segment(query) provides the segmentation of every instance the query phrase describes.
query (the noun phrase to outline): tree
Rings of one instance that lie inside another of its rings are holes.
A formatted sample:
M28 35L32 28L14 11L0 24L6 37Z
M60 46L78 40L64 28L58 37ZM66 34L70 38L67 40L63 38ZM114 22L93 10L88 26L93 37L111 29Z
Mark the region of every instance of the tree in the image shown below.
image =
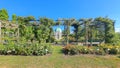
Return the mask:
M54 34L53 30L52 26L53 27L55 23L54 22L53 20L45 17L41 18L40 19L40 25L42 25L49 29L49 30L48 34L49 32L48 37L46 40L48 42L52 42L53 38L53 34Z
M86 19L83 18L83 19L78 20L80 21L84 24L85 34L85 45L88 45L88 38L89 26L92 21L92 18Z
M30 21L35 21L35 20L34 16L26 16L28 17L24 17L24 24L29 26L30 25L31 25Z
M99 17L95 19L95 20L100 22L104 24L105 32L105 43L114 43L115 41L114 40L115 36L114 25L114 21L108 18Z
M15 23L16 23L17 19L17 18L16 14L13 14L12 17L12 22Z
M25 35L25 36L27 40L31 40L32 43L34 36L33 30L33 26L27 26L25 29L26 34Z
M17 19L19 25L22 24L24 24L24 17L20 16L18 16Z
M7 10L5 9L1 9L0 12L0 20L8 20L9 16Z
M62 19L64 20L65 30L64 28L65 32L65 34L66 38L65 36L66 42L66 44L69 44L69 40L70 28L72 24L75 20L76 19Z
M120 33L118 32L115 33L115 37L114 40L115 38L115 43L116 45L120 45Z
M75 20L75 22L72 23L72 25L74 27L75 39L76 39L76 42L78 42L78 40L80 36L80 32L81 32L81 26L80 25L81 25L80 22ZM79 44L77 43L77 44Z
M33 26L31 22L29 22L35 20L35 18L33 16L23 17L18 16L17 19L19 26L19 31L21 38L22 40L22 38L26 41L30 40L33 41L34 35L33 30ZM14 15L13 17L15 17Z
M40 42L38 43L46 43L47 38L48 40L50 29L46 27L47 26L40 24L42 25L37 26L35 31L35 35L36 39Z
M25 17L19 16L18 15L17 20L19 24L27 25L31 25L30 21L35 21L35 20L34 16L29 16Z
M42 24L46 26L46 27L50 27L53 26L54 22L53 20L45 17L41 18L40 19L40 24Z

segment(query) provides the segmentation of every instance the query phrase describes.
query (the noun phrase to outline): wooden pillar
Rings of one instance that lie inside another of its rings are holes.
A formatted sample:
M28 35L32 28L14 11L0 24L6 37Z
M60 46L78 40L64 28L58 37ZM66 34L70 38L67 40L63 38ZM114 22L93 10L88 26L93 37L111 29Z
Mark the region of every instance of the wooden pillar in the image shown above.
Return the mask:
M1 31L1 24L2 22L0 20L0 43L2 43Z
M17 34L17 40L19 43L19 26L16 28L18 29Z

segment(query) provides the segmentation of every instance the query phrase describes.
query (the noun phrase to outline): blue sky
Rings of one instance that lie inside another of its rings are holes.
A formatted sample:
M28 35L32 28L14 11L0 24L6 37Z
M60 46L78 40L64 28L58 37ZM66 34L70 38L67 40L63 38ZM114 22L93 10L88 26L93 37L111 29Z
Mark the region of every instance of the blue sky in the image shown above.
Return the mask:
M62 18L78 18L76 19L83 18L93 18L101 16L103 17L107 16L112 19L117 21L116 22L115 26L116 30L116 31L120 31L120 23L119 25L120 21L120 0L0 0L0 9L5 8L8 10L10 17L11 19L11 15L14 14L18 15L19 16L27 16L32 15L36 17L36 18L43 17L48 17L53 19Z

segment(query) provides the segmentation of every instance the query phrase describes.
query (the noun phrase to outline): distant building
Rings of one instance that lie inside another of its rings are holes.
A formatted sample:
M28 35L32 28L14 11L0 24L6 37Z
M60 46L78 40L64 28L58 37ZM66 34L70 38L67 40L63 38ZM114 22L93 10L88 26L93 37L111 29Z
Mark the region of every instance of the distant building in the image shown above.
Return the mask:
M62 32L61 28L57 28L55 31L55 38L56 40L60 40L62 37Z

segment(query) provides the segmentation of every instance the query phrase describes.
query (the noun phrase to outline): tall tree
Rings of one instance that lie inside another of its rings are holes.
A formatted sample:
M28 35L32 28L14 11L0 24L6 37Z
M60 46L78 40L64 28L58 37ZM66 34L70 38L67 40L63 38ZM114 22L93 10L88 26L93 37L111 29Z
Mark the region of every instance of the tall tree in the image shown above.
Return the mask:
M7 10L5 9L1 9L0 12L0 20L8 20L9 16Z

